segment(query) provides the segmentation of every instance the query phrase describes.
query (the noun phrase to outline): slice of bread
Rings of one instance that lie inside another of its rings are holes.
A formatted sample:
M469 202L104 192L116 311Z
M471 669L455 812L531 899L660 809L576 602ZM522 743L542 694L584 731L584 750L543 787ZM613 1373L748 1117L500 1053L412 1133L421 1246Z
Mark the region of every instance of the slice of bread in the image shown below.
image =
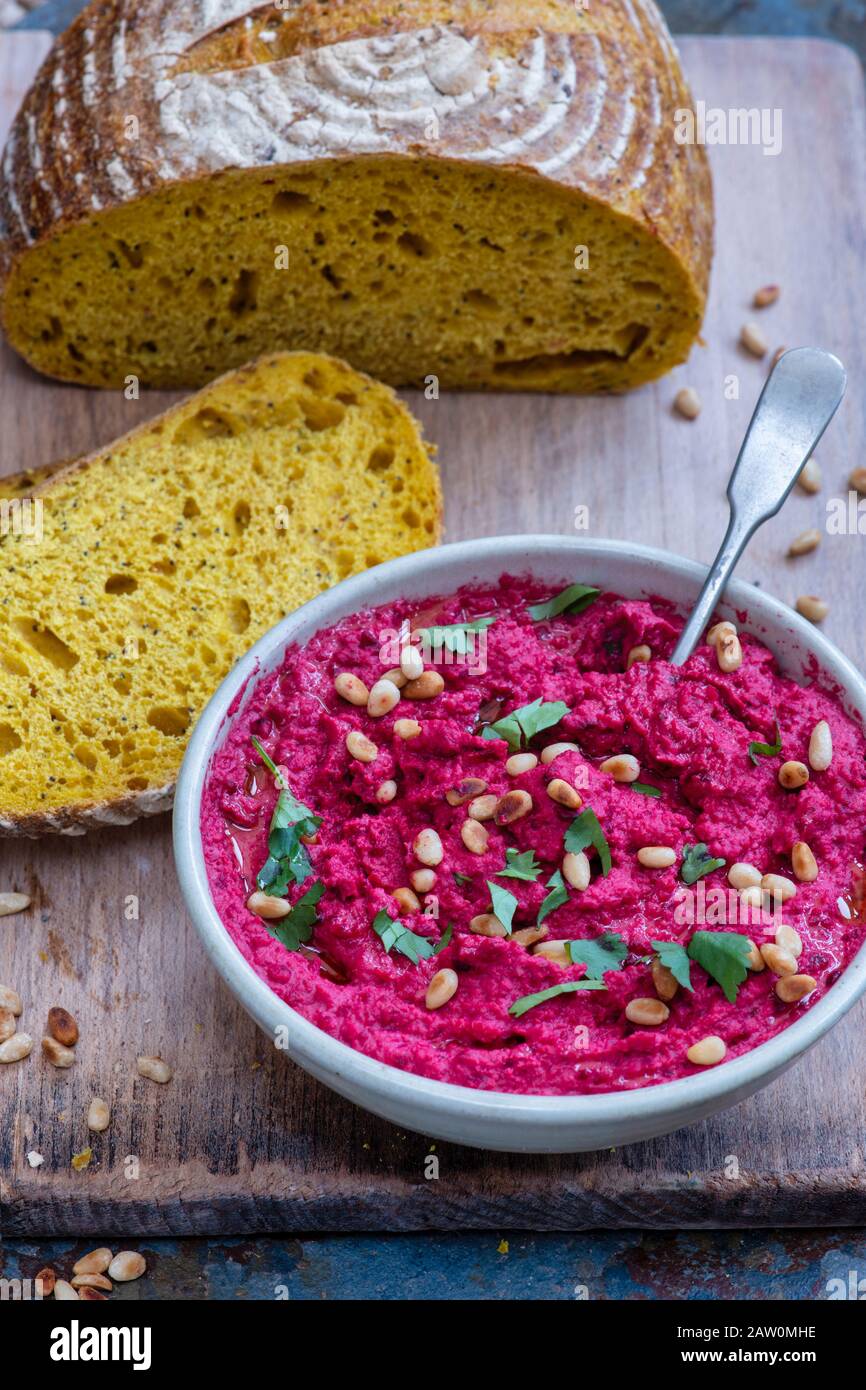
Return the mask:
M262 359L236 371L94 455L67 465L34 488L42 507L42 539L29 527L6 526L0 540L3 587L0 630L0 833L34 835L52 831L78 833L95 823L123 823L167 808L187 737L202 707L239 656L284 615L346 575L439 540L441 503L438 475L414 419L391 390L334 359L296 352ZM33 494L32 483L6 479L0 494L13 499Z

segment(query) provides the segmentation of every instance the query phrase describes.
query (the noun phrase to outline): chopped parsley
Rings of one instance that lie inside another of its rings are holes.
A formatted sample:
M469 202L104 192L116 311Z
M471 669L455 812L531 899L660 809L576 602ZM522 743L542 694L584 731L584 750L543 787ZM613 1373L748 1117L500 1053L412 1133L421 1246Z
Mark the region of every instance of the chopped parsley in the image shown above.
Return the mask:
M723 858L712 857L705 842L692 845L685 845L683 849L682 861L680 870L682 881L689 885L694 884L699 879L718 869L723 868L727 861Z
M453 924L449 923L446 927L439 940L433 948L433 955L441 953L450 945L453 934Z
M486 739L503 738L513 751L517 751L535 735L557 724L571 710L561 701L543 703L540 697L525 706L521 707L493 723L486 726L482 732L482 737Z
M586 979L600 980L608 970L620 970L628 953L628 947L618 932L607 932L595 939L570 940L564 943L572 963L583 963L586 967Z
M535 882L541 871L541 866L536 862L534 850L531 849L522 853L511 847L506 850L506 866L496 873L495 877L506 877Z
M510 891L488 880L487 885L490 891L492 908L493 913L505 928L507 936L511 934L514 914L518 904L518 900Z
M630 784L630 789L637 793L656 798L662 797L662 789L637 781Z
M607 876L611 869L612 863L609 845L597 817L591 808L587 807L575 817L565 834L564 843L566 852L578 853L592 845L598 853L603 875Z
M457 886L461 886L472 882L471 876L465 874L458 871L452 871L452 876Z
M660 963L669 970L679 985L693 992L690 976L690 959L686 948L677 942L663 941L652 941L652 946L658 955Z
M773 757L779 755L782 750L782 738L779 723L775 720L776 738L773 744L757 741L750 742L748 746L748 755L753 764L757 766L759 757Z
M703 968L721 987L730 1004L736 1001L738 988L747 977L752 945L748 938L738 933L722 932L710 932L701 930L694 933L687 948L688 956Z
M575 582L549 600L529 607L528 612L533 621L541 621L564 614L573 615L584 611L599 597L600 589Z
M288 950L298 951L301 945L309 941L317 918L316 907L325 891L325 884L318 880L297 901L286 916L279 920L261 919L261 925Z
M313 872L309 857L300 837L314 835L323 820L294 797L276 766L266 753L257 739L253 738L252 742L265 765L272 773L280 790L272 816L268 840L268 857L256 877L257 887L273 896L286 897L290 882L301 885Z
M537 927L541 925L547 915L565 903L568 899L568 892L560 870L556 870L547 882L546 887L550 890L542 902L540 906L536 922Z
M428 959L436 953L434 945L428 939L413 932L398 919L391 919L384 909L376 914L372 924L374 930L381 939L386 952L390 954L391 950L395 949L414 964L418 964L423 959Z
M456 655L469 655L474 649L474 643L469 642L469 635L478 633L490 627L496 620L496 616L487 616L462 623L432 627L419 630L418 634L426 645L433 649L445 647Z
M534 1007L558 996L583 990L605 989L604 981L589 979L582 979L577 981L568 981L554 986L540 992L521 997L510 1006L508 1012L514 1017L520 1017Z

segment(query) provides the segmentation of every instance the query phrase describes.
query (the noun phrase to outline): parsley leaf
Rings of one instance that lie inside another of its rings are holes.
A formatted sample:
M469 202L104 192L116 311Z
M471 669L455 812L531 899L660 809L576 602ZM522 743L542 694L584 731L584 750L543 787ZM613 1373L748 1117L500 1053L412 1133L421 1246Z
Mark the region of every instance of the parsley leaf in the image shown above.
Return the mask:
M741 934L726 932L695 931L689 943L688 956L702 967L721 987L730 1004L736 1001L738 988L748 976L748 962L752 947L748 938Z
M778 720L775 721L776 737L774 744L757 741L750 742L748 746L748 756L754 765L758 766L758 757L773 757L779 755L782 750L782 739Z
M681 866L681 879L687 884L692 885L699 879L720 868L724 867L726 863L725 858L715 858L711 856L705 843L700 843L693 845L684 845Z
M565 834L564 845L566 851L576 853L593 845L599 856L603 876L607 876L611 869L612 863L609 845L597 817L590 807L588 807L575 817Z
M282 776L277 767L265 750L260 742L255 736L251 736L251 742L266 768L269 770L277 781L279 787L283 787Z
M571 940L564 943L572 962L586 964L586 979L601 980L607 971L621 969L623 962L628 954L628 947L618 932L607 932L595 939Z
M385 910L381 910L374 918L372 926L381 939L387 954L394 948L414 964L418 964L420 960L429 958L435 954L435 948L429 940L411 931L398 919L393 921Z
M630 784L630 789L635 792L651 797L658 798L662 797L662 789L637 781Z
M523 739L527 742L537 734L557 724L571 710L561 701L543 703L540 697L530 703L516 710L484 728L481 736L486 739L504 738L513 751L520 751Z
M529 607L528 612L534 622L552 618L562 614L576 614L585 610L599 597L600 589L578 583L574 583L549 600Z
M301 945L309 941L317 918L316 906L325 891L325 884L318 880L293 906L288 914L280 920L261 919L261 923L269 933L289 950L298 951Z
M535 925L540 926L545 917L568 900L568 893L560 870L556 870L547 882L546 887L551 890L541 902Z
M441 953L450 945L453 934L453 924L449 923L446 927L439 940L434 947L433 952L434 955Z
M257 887L273 896L286 897L290 883L301 884L312 875L313 869L305 847L301 842L301 835L313 835L323 821L294 797L276 766L254 736L251 741L265 765L274 777L279 793L270 824L268 843L268 857L256 876Z
M461 886L464 884L471 883L471 876L465 874L458 871L452 871L452 876L457 886Z
M492 912L506 929L506 934L511 935L514 913L518 905L518 900L511 892L487 879L487 883L491 896Z
M541 871L541 867L536 861L533 849L520 853L516 848L507 848L506 853L506 866L496 873L495 877L507 877L535 882Z
M490 627L496 620L496 616L489 616L462 623L420 629L418 633L424 643L430 648L445 648L458 655L467 655L474 650L474 643L469 642L469 634L476 634Z
M508 1012L514 1017L520 1017L531 1009L544 1002L560 995L585 990L602 989L606 988L602 980L582 979L577 981L568 981L554 986L540 992L521 997L510 1006Z
M677 942L665 941L652 941L651 945L658 955L661 964L670 970L676 981L683 987L693 992L693 986L690 979L690 961L687 949Z

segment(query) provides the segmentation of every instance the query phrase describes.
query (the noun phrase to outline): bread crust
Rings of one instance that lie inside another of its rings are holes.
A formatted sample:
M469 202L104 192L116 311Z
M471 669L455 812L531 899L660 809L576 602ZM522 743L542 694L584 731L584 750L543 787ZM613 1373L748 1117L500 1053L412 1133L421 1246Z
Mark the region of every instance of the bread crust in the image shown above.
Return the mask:
M78 802L44 812L21 815L0 815L0 837L38 838L46 834L79 835L95 829L129 824L140 818L162 814L172 809L176 783L172 781L163 785L127 793L118 798L87 802ZM292 357L317 358L345 367L338 359L319 353L298 352L269 354L222 375L209 385L88 455L53 465L54 471L29 493L34 497L47 496L58 483L87 469L91 464L116 451L118 446L150 433L155 427L185 411L192 399L201 405L226 382L237 381L275 363ZM432 484L435 489L436 517L432 545L441 543L444 508L440 480L436 467L431 467ZM363 379L392 397L402 411L407 410L393 389L352 368L352 376ZM434 453L433 446L422 440L429 457Z
M705 304L713 245L712 189L706 153L700 145L678 145L673 137L676 112L692 104L675 48L654 0L606 0L583 9L568 0L422 0L411 6L380 0L299 0L285 13L243 0L94 0L50 50L7 139L0 180L0 294L26 252L74 224L135 201L157 188L213 176L231 168L278 168L321 158L390 154L518 168L577 191L632 219L666 246L686 269L700 308Z

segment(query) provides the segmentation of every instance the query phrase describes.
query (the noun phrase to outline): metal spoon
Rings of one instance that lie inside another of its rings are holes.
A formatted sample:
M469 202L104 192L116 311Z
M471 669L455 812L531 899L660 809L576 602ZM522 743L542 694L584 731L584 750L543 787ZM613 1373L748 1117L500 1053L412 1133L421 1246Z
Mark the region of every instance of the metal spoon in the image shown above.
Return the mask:
M785 353L770 373L757 404L726 490L731 511L727 532L670 661L679 666L687 661L712 615L744 548L760 525L778 512L841 402L848 381L842 363L831 353L815 348L797 348Z

